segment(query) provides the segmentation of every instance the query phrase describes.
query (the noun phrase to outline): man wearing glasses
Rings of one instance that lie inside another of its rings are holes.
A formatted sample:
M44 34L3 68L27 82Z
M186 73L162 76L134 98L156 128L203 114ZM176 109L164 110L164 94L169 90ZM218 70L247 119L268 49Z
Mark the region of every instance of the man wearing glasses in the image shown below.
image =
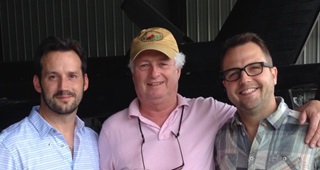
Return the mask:
M299 112L289 109L285 103L283 98L274 96L274 88L277 82L277 68L273 66L272 59L267 47L262 39L257 35L253 33L244 33L227 40L224 54L222 60L222 70L221 75L223 79L223 84L226 89L228 97L232 103L236 106L237 111L234 117L230 118L217 134L215 144L215 162L218 169L316 169L320 168L320 155L319 148L312 149L306 144L304 144L304 138L307 133L308 128L308 124L299 125Z
M219 128L225 123L228 118L232 117L235 111L235 107L229 105L218 101L212 98L206 98L200 97L192 99L183 97L177 93L178 89L178 83L182 68L185 62L185 56L179 50L175 39L171 33L167 30L162 28L151 28L142 30L138 36L133 40L131 47L129 66L131 70L137 98L132 101L129 107L109 117L104 123L99 136L100 170L140 169L163 170L175 169L194 170L208 170L214 168L213 153L213 148L215 136Z

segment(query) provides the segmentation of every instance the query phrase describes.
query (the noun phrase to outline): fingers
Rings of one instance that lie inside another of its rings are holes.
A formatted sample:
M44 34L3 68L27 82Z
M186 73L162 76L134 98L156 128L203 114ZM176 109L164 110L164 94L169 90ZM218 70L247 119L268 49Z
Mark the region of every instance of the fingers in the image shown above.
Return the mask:
M307 120L307 116L306 112L301 112L299 119L299 121L300 125L304 124Z
M309 147L313 148L317 145L318 148L320 145L320 130L317 130L312 139L310 143L309 142Z
M310 147L313 148L316 146L314 145L320 146L320 134L319 117L317 116L315 116L311 119L309 129L307 135L305 139L305 143L309 144Z
M320 146L320 102L316 100L313 100L309 102L300 107L298 110L301 112L299 120L300 124L302 124L306 122L307 120L307 118L310 122L308 131L305 139L305 143L309 145L312 148L316 146L314 145Z
M317 143L317 147L320 147L320 140L318 140ZM318 133L319 135L319 132Z

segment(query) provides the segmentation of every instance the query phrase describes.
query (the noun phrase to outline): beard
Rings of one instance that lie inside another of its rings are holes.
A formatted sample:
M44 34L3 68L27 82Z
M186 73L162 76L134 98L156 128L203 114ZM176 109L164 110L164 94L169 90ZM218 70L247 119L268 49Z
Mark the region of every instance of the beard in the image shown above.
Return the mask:
M51 97L50 98L42 88L41 98L42 97L44 102L48 107L49 109L58 114L65 115L70 114L77 110L82 98L82 94L79 95L81 96L77 96L77 94L69 91L63 90L61 90L56 93ZM72 96L75 100L73 100L69 105L67 101L65 101L59 104L57 100L55 98L63 95L68 95Z

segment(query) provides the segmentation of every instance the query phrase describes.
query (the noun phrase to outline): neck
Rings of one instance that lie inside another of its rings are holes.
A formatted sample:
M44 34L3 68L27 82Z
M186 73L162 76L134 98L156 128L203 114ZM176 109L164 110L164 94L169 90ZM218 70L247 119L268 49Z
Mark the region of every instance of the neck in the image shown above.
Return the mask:
M178 102L176 97L174 102L158 103L144 103L140 102L139 110L143 116L152 121L161 127L165 121L169 116L174 109L176 108Z
M254 119L254 120L245 116L240 116L240 119L244 126L245 126L246 132L247 132L251 143L252 143L256 135L257 130L259 126L259 120Z
M47 110L43 109L40 108L39 112L42 117L52 126L61 132L68 131L73 131L75 126L75 124L76 114L74 113L69 114L65 114L65 115L52 112L51 110Z
M39 113L49 124L60 132L64 137L67 142L72 153L73 153L74 135L75 125L76 115L76 111L73 113L65 115L58 114L51 111L52 110L47 110L40 107Z
M251 143L252 143L255 137L261 120L265 119L266 118L276 111L277 107L277 103L276 103L275 99L271 101L269 102L271 103L249 110L247 110L243 108L238 108L238 111L241 122L243 123L249 136Z

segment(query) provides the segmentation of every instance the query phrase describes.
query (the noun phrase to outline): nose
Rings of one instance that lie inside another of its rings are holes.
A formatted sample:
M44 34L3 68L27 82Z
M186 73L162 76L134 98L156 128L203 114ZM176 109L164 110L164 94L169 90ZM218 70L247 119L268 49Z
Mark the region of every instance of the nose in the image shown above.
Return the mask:
M248 81L249 80L251 76L249 76L247 72L245 70L241 70L239 80L241 81L239 82Z
M62 76L61 78L60 76L59 85L59 89L62 90L66 90L68 87L69 82L68 84L68 78L64 76Z
M156 66L151 66L151 76L153 77L157 77L159 74L159 68Z

